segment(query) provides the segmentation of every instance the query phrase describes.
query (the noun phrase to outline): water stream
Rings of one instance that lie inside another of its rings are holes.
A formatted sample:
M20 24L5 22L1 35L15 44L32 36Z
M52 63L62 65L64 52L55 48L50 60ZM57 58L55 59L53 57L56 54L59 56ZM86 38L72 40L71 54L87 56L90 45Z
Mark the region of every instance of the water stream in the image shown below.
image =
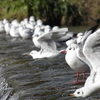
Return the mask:
M69 95L69 94L74 92L77 89L83 86L83 84L82 83L76 84L71 84L71 82L75 81L75 71L74 71L69 67L65 61L65 54L61 54L57 56L59 57L49 58L39 59L33 60L32 57L25 55L26 54L30 52L31 50L36 49L33 44L31 39L29 40L20 40L12 41L12 38L9 36L0 34L0 100L100 100L100 94L96 94L87 98L77 98L70 96ZM83 32L89 28L87 27L83 27L82 26L83 30L78 27L70 27L70 30L77 32L80 32L81 29ZM57 48L61 50L67 47L64 45L60 47Z

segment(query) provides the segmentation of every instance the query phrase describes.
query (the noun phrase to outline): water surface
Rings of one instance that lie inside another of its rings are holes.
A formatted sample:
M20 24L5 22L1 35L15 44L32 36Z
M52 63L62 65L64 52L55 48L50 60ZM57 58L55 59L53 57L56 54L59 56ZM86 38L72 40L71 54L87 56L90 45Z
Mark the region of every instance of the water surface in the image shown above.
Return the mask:
M78 84L71 84L74 80L75 82L75 76L76 72L74 71L66 64L65 59L65 54L61 54L56 57L52 58L48 58L40 59L33 60L32 57L26 56L25 54L29 53L31 50L36 49L33 44L31 40L20 40L12 41L12 38L8 36L4 35L1 34L0 37L0 97L1 99L0 100L100 100L100 94L96 94L87 98L76 98L68 95L71 93L72 93L77 89L83 86L84 85L80 83ZM90 28L89 26L87 27L88 26L81 27L83 26L80 26L76 27L69 27L69 30L72 31L79 32L83 32ZM60 50L66 48L65 44L60 47L57 48L60 49Z

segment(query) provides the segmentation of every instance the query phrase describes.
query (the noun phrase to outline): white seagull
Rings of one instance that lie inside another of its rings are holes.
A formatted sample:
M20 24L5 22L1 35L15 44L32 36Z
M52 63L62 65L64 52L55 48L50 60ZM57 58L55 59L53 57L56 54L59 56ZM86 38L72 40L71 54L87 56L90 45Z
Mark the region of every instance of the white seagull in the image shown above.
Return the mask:
M99 51L100 47L100 27L99 29L89 36L86 40L83 47L83 52L87 60L90 62L91 66L90 71L91 71L90 75L87 79L83 87L78 89L72 94L69 94L74 96L77 97L84 97L82 98L90 96L96 93L100 92L100 49Z
M14 41L19 38L20 38L20 35L18 31L18 27L14 26L11 26L11 28L9 32L10 36L14 39L11 40Z
M39 36L44 33L39 26L37 26L34 31L34 35L33 33L32 38L33 44L36 46L34 47L41 48L41 45L38 40Z
M41 48L41 44L38 40L39 36L45 33L48 33L51 29L52 28L48 25L46 25L44 29L44 31L40 29L42 28L39 26L36 27L34 31L34 33L32 37L32 40L34 44L37 48Z
M6 34L9 34L10 33L11 25L8 21L7 24L6 22L4 26Z
M0 33L5 33L4 25L2 21L0 21Z
M81 75L83 75L83 78L81 82L84 82L85 80L85 76L86 74L85 73L88 72L88 74L90 70L88 65L77 56L77 51L78 45L74 43L72 44L69 46L68 46L66 50L62 51L62 53L66 52L65 59L67 63L71 68L72 69L77 72L77 73L76 77L77 75L76 80L75 82L71 82L74 83L79 83L79 79L80 73L84 73Z
M22 38L23 39L27 39L31 38L31 37L33 34L33 30L32 30L29 28L23 27L21 24L18 29L19 33Z
M65 43L69 46L68 47L66 50L62 51L62 53L67 52L65 58L66 61L71 68L77 72L77 74L76 81L72 83L78 83L79 81L78 80L80 73L83 73L83 78L82 82L84 82L85 74L86 72L90 72L90 71L89 67L91 66L86 59L82 51L82 46L79 45L83 45L83 44L86 40L86 39L90 34L96 30L97 26L95 26L93 27L87 31L85 32L85 36L83 36L83 33L79 33L78 35L77 42L77 44L75 44L76 42L75 40L77 39L73 40L70 40ZM83 37L83 41L82 39ZM89 66L87 65L89 64Z
M39 42L41 50L40 48L40 51L36 51L36 50L31 51L29 55L30 55L34 58L32 59L40 58L44 58L53 57L59 54L61 52L57 50L56 43L55 44L54 40L61 37L62 36L66 35L66 33L68 30L68 28L61 28L63 29L59 29L55 31L51 31L49 32L43 33L40 35L38 35L37 40Z

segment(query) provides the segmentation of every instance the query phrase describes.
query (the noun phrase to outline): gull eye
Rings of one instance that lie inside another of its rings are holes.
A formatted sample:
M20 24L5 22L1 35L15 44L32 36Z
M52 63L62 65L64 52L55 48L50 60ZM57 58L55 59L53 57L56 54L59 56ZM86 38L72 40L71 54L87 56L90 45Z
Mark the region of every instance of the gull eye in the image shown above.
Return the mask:
M72 49L75 50L75 48Z
M77 92L77 94L80 94L80 92Z
M38 33L37 35L36 33L35 37L39 37Z

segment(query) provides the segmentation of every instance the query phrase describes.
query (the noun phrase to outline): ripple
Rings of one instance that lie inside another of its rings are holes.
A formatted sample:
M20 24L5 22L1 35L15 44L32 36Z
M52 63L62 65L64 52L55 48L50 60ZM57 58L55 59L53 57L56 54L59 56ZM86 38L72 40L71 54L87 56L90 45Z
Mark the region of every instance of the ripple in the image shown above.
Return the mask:
M69 94L74 92L77 88L79 88L83 86L83 84L71 84L75 79L75 72L66 64L65 59L65 54L60 54L59 56L52 58L39 59L33 60L32 57L26 56L28 52L29 52L34 49L36 49L33 44L31 40L17 41L10 41L12 37L8 37L0 35L0 69L3 71L0 71L0 86L2 91L0 91L1 95L0 96L2 99L0 100L98 100L100 99L100 95L98 94L96 94L90 97L86 98L75 98L71 96L69 96ZM65 48L66 48L66 46L62 47ZM57 49L61 49L60 47Z

